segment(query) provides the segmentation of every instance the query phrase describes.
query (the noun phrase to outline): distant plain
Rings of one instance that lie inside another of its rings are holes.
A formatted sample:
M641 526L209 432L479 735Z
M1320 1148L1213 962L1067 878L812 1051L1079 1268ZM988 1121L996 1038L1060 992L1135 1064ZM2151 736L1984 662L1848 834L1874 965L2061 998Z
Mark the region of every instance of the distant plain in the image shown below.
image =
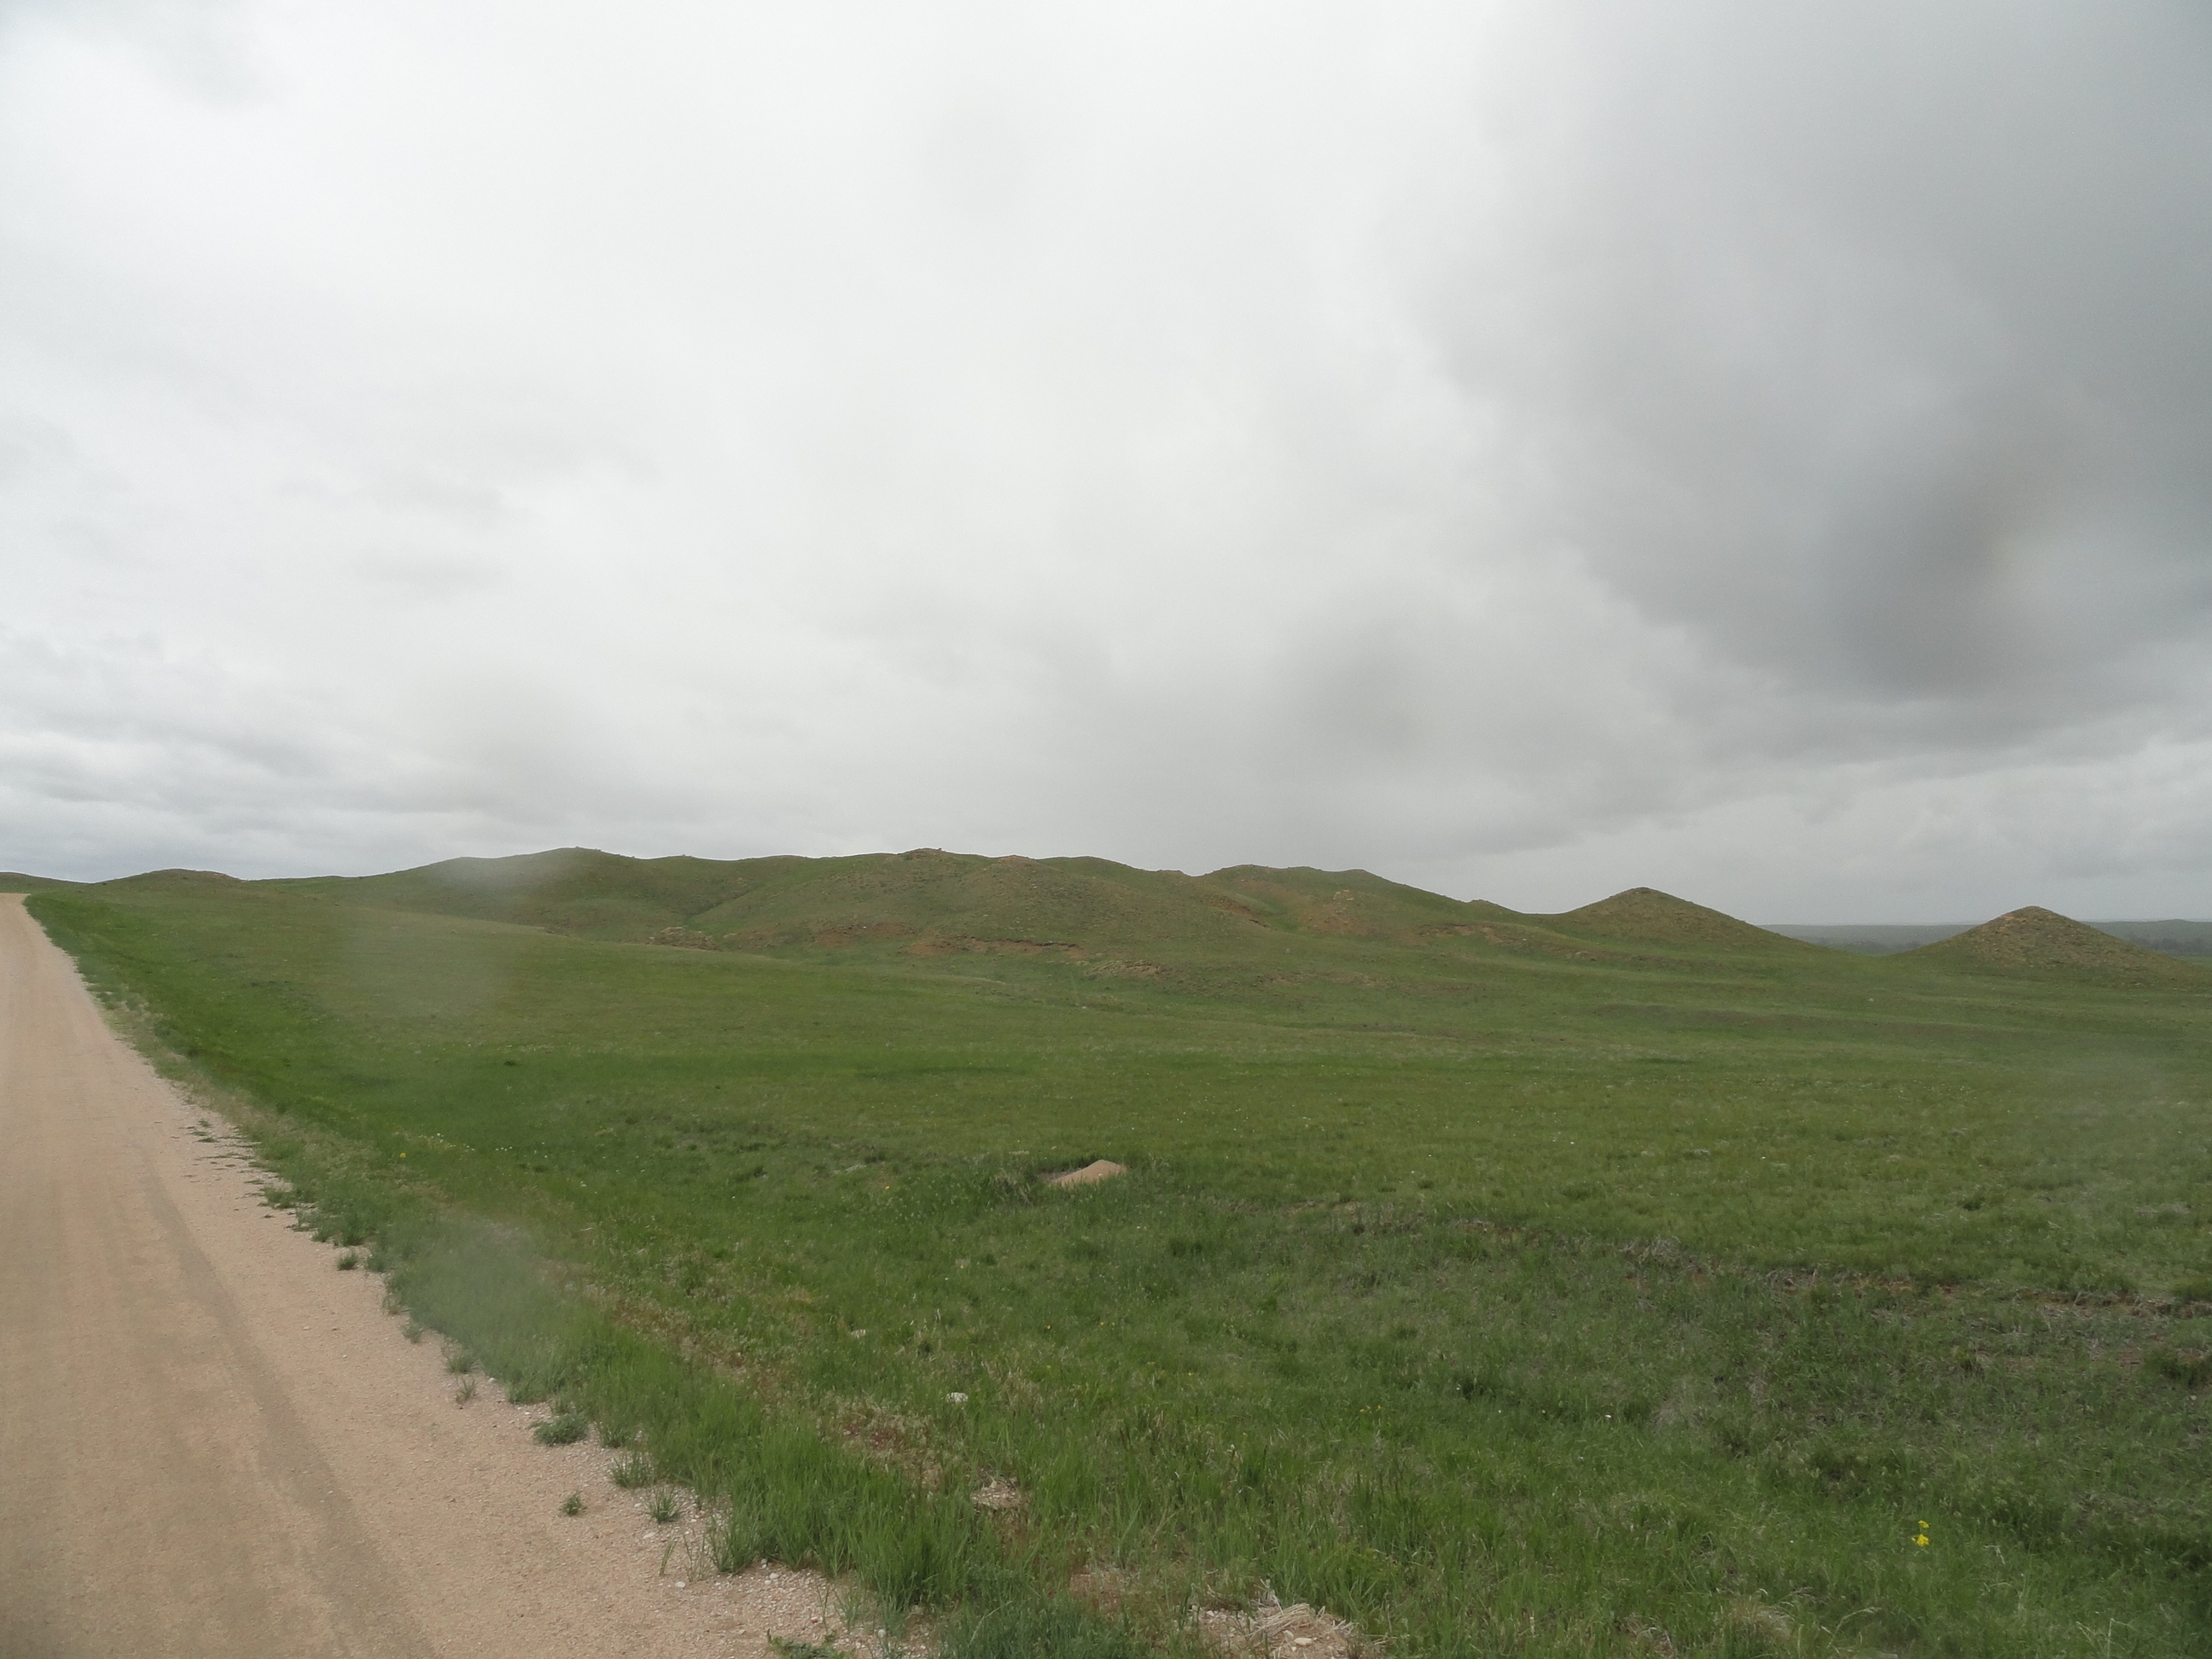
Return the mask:
M1768 924L1769 930L1805 942L1871 955L1886 955L1917 949L1966 932L1976 924L1961 922L1948 924ZM2182 957L2212 957L2212 922L2186 920L2154 921L2089 919L2087 925L2145 948Z
M575 850L356 879L249 883L182 872L38 892L30 905L126 1022L179 1073L225 1097L316 1225L370 1244L412 1309L524 1388L556 1397L720 1506L731 1565L764 1553L854 1572L886 1603L935 1607L947 1651L1112 1653L1194 1644L1194 1612L1274 1595L1324 1605L1397 1654L2185 1654L2212 1649L2212 1472L2203 1406L2212 1374L2212 969L2044 918L1887 957L1814 946L1642 889L1553 918L1426 894L1361 873L1236 868L1199 879L1085 860L985 860L930 851L849 860L631 860ZM1131 1174L1066 1193L1040 1178L1102 1157Z

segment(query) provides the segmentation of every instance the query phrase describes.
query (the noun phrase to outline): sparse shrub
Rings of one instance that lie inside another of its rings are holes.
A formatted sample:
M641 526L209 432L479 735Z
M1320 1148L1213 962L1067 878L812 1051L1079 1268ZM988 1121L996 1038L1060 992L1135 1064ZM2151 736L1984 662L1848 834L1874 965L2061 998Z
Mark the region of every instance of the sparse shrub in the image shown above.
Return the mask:
M465 1347L456 1347L448 1351L445 1362L447 1371L455 1375L465 1375L476 1370L477 1361L472 1352Z
M339 1271L353 1271L360 1266L360 1257L354 1250L345 1250L337 1256L336 1266Z
M666 1524L675 1522L681 1514L680 1500L673 1492L665 1489L655 1493L649 1503L647 1511L651 1519L658 1524Z
M659 1477L656 1467L650 1455L641 1451L634 1451L611 1464L609 1474L611 1482L619 1488L629 1490L639 1489L653 1485Z
M455 1391L454 1398L456 1405L465 1407L475 1398L478 1386L477 1379L472 1375L463 1378Z
M561 1506L561 1514L572 1517L583 1514L586 1505L580 1492L572 1492L563 1501Z

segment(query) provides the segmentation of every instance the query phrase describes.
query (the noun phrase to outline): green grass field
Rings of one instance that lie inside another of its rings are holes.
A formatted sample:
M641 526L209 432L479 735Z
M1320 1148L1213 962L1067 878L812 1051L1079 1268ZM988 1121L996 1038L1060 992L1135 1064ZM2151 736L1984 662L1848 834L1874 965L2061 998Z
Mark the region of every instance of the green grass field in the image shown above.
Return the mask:
M358 880L246 884L177 873L38 894L33 910L172 1063L222 1089L322 1230L372 1245L401 1298L518 1391L558 1397L716 1507L727 1565L769 1554L851 1571L888 1601L936 1607L947 1652L1098 1654L1191 1647L1190 1610L1274 1594L1328 1606L1396 1654L2194 1654L2211 1651L2212 970L2049 931L1877 958L1816 949L1643 891L1559 917L1526 917L1350 874L1237 870L1194 880L1080 860L623 860L573 852ZM1103 1156L1131 1166L1121 1181L1062 1192L1038 1177ZM980 1510L967 1494L994 1478L1018 1483L1018 1508Z

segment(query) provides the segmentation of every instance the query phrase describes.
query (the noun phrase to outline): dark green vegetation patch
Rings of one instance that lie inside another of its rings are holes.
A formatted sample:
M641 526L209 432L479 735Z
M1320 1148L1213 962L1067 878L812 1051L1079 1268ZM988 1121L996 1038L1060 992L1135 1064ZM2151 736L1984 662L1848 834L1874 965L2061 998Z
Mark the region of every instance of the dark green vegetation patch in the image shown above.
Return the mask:
M1190 1608L1273 1594L1328 1606L1401 1654L2186 1654L2212 1650L2212 1481L2202 1404L2212 1368L2212 1150L2204 969L2133 985L2107 961L1993 962L1955 950L1874 959L1814 948L1644 890L1549 919L1442 898L1358 873L1237 869L1196 879L1101 863L909 855L727 864L568 852L357 880L245 884L179 873L43 894L32 905L99 986L222 1086L331 1237L375 1245L404 1304L514 1389L592 1425L632 1476L678 1480L701 1493L729 1567L766 1554L853 1572L886 1597L945 1607L951 1653L1115 1653L1175 1642ZM1103 1157L1132 1173L1071 1192L1039 1178Z

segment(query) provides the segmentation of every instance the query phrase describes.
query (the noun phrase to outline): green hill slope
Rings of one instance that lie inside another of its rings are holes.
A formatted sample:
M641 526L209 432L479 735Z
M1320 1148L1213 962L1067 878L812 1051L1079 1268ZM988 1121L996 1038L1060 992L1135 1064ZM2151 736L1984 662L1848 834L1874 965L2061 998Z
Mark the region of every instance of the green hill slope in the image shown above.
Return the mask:
M1263 926L1299 933L1407 942L1460 930L1481 920L1524 921L1518 914L1486 902L1463 902L1387 880L1362 870L1328 872L1303 866L1285 869L1243 865L1218 870L1196 880L1210 902L1229 907Z
M932 849L826 859L782 857L722 861L683 857L640 860L581 848L494 860L461 859L385 875L271 884L352 902L515 923L582 937L746 949L895 947L913 954L976 947L1086 951L1193 948L1232 951L1267 934L1410 943L1467 934L1480 921L1524 922L1502 906L1460 902L1364 872L1237 866L1194 878L1177 872L1142 871L1102 859L988 857Z
M750 866L804 862L797 860L765 860L734 864L685 857L642 860L574 847L501 859L462 858L397 872L362 878L320 878L274 884L353 902L514 923L592 938L632 939L677 924L743 890L756 877Z
M357 904L520 925L577 938L740 951L932 958L984 953L1089 963L1091 971L1154 973L1165 965L1213 963L1233 973L1419 975L1456 958L1462 975L1490 960L1704 968L1832 959L1846 952L1768 930L1651 888L1634 888L1559 915L1526 915L1489 902L1457 900L1358 871L1233 866L1196 877L1089 858L988 857L929 848L831 858L647 859L573 847L501 859L458 859L388 874L246 884ZM2110 987L2212 987L2207 970L2033 906L1933 944L1886 957L1895 964L2057 978ZM132 884L232 882L214 872L167 871L128 878Z
M1610 941L1669 946L1803 952L1820 948L1753 926L1715 910L1650 888L1632 888L1575 910L1533 919L1560 932Z
M1892 959L1928 961L1974 970L2074 981L2094 984L2212 989L2212 971L2117 938L2040 907L2028 905L1974 928Z
M47 878L14 872L0 872L0 893L27 893L52 888L76 886L80 884L58 878Z
M744 948L810 945L831 948L870 943L896 944L921 951L943 946L996 943L1019 949L1118 950L1196 943L1231 944L1255 920L1200 891L1199 884L1179 872L1140 871L1105 860L993 858L918 848L908 853L806 861L695 918L690 926Z

